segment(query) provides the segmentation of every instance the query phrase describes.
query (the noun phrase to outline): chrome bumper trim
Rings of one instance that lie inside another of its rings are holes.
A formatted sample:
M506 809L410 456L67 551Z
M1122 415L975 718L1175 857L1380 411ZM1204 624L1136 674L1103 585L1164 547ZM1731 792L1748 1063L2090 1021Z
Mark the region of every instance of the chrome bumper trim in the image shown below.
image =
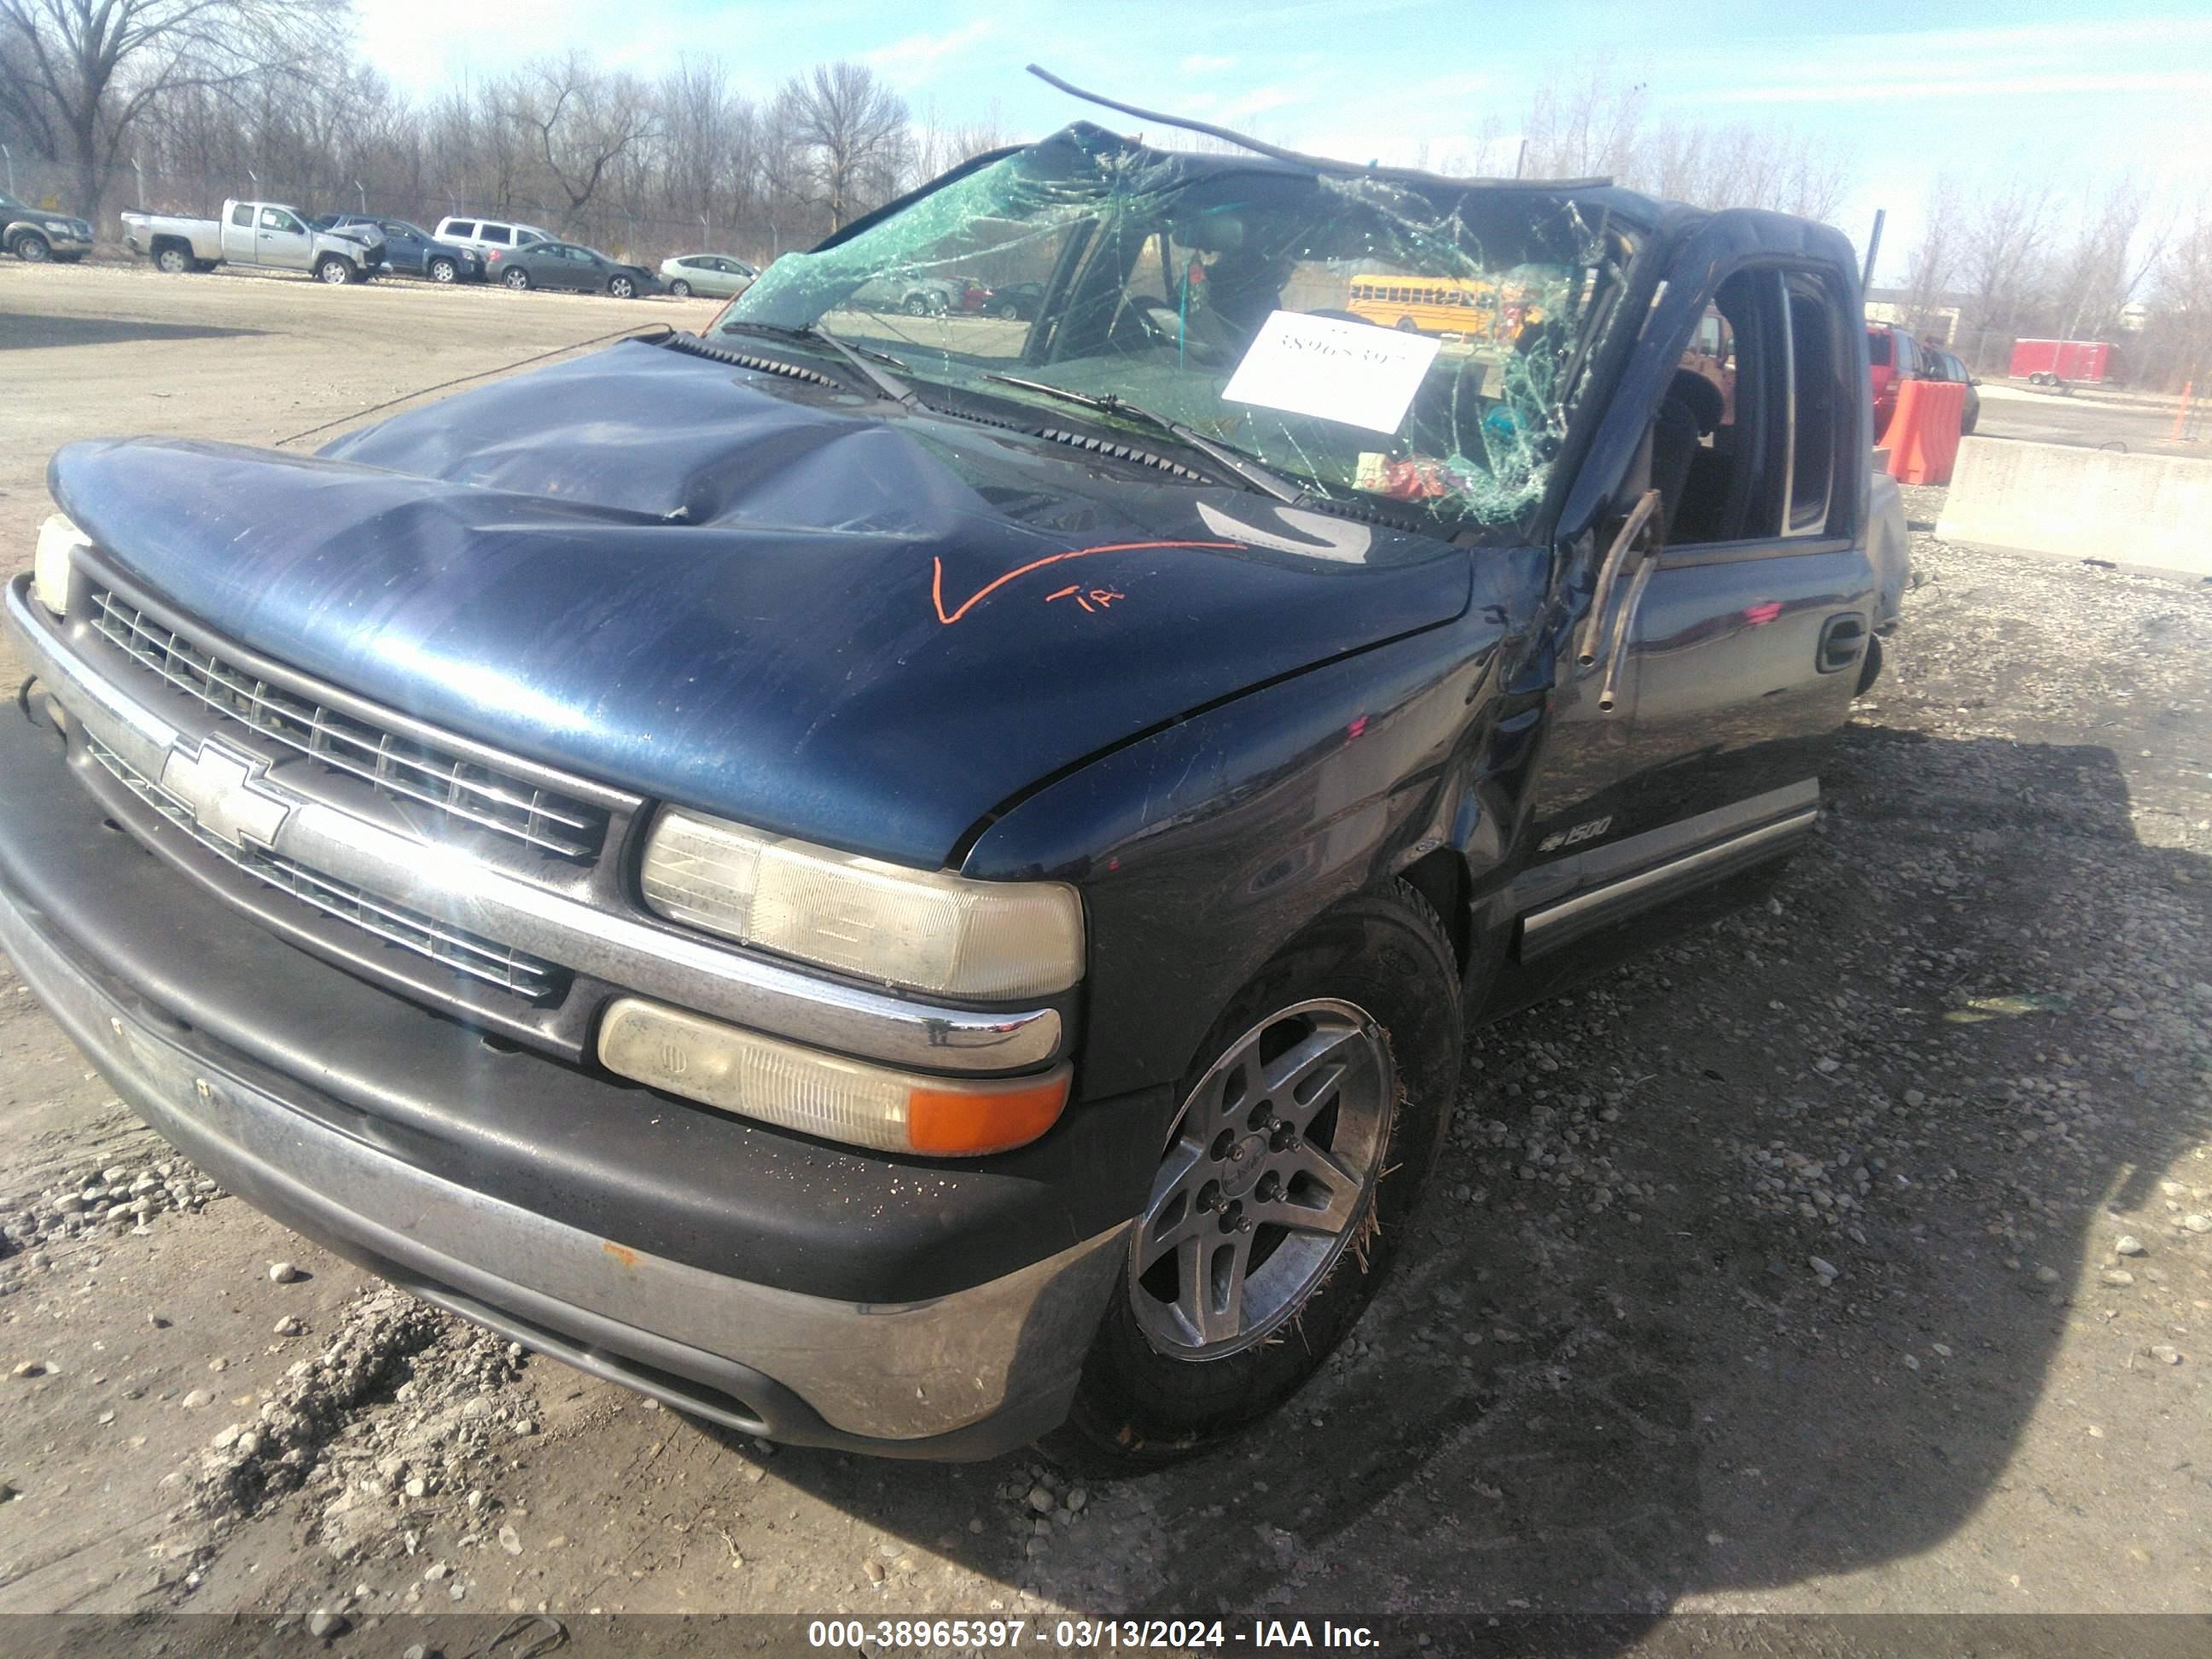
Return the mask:
M455 848L409 836L313 799L302 799L275 832L268 849L295 864L583 975L809 1046L927 1071L998 1073L1039 1067L1061 1057L1063 1022L1056 1008L981 1012L918 1003L806 974L594 905L477 861ZM4 611L30 667L68 714L145 777L161 778L174 744L238 734L234 722L180 706L173 714L151 708L98 673L73 650L31 596L27 574L9 584ZM269 775L281 782L281 763Z
M1004 1412L1030 1410L1071 1389L1118 1267L1126 1225L1111 1228L1009 1275L946 1297L907 1304L853 1304L768 1287L638 1250L453 1182L325 1126L193 1047L194 1033L169 1034L100 988L0 891L0 940L33 990L140 1115L226 1186L283 1218L459 1293L444 1300L465 1314L471 1302L556 1333L572 1333L583 1348L634 1352L647 1366L665 1364L672 1345L755 1372L797 1396L835 1431L876 1440L916 1440L954 1431Z

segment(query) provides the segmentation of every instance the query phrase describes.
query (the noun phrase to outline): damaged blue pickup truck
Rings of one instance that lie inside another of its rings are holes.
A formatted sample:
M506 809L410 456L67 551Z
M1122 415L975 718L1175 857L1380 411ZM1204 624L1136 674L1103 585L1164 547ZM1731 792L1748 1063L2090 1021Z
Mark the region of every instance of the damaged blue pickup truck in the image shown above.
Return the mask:
M308 456L172 438L74 443L56 455L34 569L6 590L8 626L32 676L0 726L0 941L44 1003L136 1110L233 1192L443 1308L701 1417L769 1438L905 1456L987 1457L1039 1438L1066 1456L1139 1468L1217 1443L1291 1396L1375 1295L1456 1103L1473 1025L1729 894L1811 831L1823 749L1875 672L1905 578L1896 499L1869 483L1869 377L1853 254L1834 230L1763 211L1696 211L1593 182L1479 182L1288 155L1170 153L1082 124L969 164L769 270L702 333L663 331L402 413ZM860 291L908 276L1039 294L1032 316L870 307Z

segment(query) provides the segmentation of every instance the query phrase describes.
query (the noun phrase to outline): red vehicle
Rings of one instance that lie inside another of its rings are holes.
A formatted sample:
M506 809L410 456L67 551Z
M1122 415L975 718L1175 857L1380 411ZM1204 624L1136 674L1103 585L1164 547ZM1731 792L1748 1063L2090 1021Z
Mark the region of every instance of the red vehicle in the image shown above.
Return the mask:
M1924 377L1924 349L1905 330L1891 325L1869 323L1867 327L1875 439L1878 443L1894 410L1898 386L1902 380Z
M2100 384L2117 378L2118 365L2115 348L2108 343L2045 339L2021 339L2014 342L2008 373L2013 379L2027 379L2032 384L2050 385L2068 382Z

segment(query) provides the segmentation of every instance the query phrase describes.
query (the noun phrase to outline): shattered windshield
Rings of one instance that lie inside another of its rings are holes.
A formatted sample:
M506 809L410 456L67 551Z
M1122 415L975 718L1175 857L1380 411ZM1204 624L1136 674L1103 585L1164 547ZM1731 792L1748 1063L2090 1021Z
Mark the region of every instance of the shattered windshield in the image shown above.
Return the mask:
M1633 238L1560 191L1315 172L1267 160L1161 153L1082 124L956 179L830 246L778 260L720 315L715 332L817 328L892 360L904 381L1028 405L1042 424L1103 426L1231 483L1223 467L1191 456L1164 423L1255 463L1308 497L1389 499L1451 524L1518 523L1542 496L1566 426L1575 375L1613 309Z

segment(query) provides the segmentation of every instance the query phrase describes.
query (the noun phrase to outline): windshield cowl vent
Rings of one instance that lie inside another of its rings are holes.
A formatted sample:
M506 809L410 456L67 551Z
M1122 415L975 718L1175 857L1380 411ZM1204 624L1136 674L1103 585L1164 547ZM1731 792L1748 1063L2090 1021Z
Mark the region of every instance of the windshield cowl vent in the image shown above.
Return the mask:
M836 389L841 384L836 379L811 369L771 359L754 356L749 354L726 353L726 359L734 364L756 372L775 374L813 385Z
M1046 427L1037 435L1048 441L1148 466L1189 481L1201 483L1215 482L1209 475L1188 468L1157 453L1129 445L1114 442L1097 436Z
M1435 534L1437 527L1435 522L1416 514L1341 498L1310 494L1299 501L1299 507L1322 513L1419 533Z
M835 378L799 365L726 348L692 336L675 333L659 343L690 355L698 356L760 373L769 374L833 389L842 389L842 383Z

